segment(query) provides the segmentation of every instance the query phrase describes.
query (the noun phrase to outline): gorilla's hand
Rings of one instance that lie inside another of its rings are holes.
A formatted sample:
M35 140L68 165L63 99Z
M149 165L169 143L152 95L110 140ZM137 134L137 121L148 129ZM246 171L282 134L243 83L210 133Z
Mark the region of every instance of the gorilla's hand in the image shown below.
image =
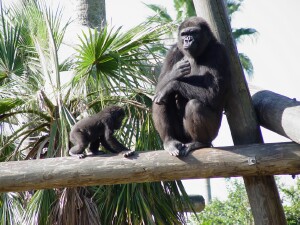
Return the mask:
M157 104L161 105L165 103L166 103L167 97L166 93L163 89L162 91L159 91L154 95L153 102Z
M180 78L191 73L191 66L189 61L185 59L178 61L173 68L172 73L172 80L179 78Z
M154 95L153 102L160 105L166 103L168 99L168 96L175 91L178 85L176 84L179 83L175 80L171 81L168 81L170 82L161 89Z
M156 104L163 104L167 102L167 98L169 94L173 92L177 88L175 88L177 81L176 79L180 78L191 73L191 66L190 62L186 59L183 59L176 63L173 68L171 73L168 75L168 79L169 79L163 87L158 91L157 92L154 97L153 100Z

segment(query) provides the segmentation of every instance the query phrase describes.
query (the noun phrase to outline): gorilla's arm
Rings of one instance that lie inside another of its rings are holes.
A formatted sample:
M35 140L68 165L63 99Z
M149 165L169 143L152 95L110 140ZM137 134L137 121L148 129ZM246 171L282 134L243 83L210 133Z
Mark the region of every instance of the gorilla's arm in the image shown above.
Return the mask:
M203 101L205 100L213 104L215 98L225 93L229 85L230 75L227 56L225 50L222 46L216 45L211 50L212 53L206 56L209 63L209 66L203 62L205 66L200 66L204 69L200 69L199 74L191 75L186 74L179 76L180 72L175 70L178 70L177 64L174 65L172 69L165 77L164 82L158 90L157 88L153 101L158 104L162 104L167 101L170 94L176 93L180 93L184 98L189 99L199 99ZM191 65L189 65L189 70L191 70ZM177 78L170 79L172 76ZM182 62L186 60L181 60Z
M168 98L171 94L178 93L182 96L187 99L199 99L203 101L204 99L208 100L210 99L206 99L215 88L217 88L215 84L211 84L214 86L209 87L203 83L199 85L195 83L201 83L202 79L201 80L201 76L188 76L190 77L186 77L179 79L181 80L173 80L168 83L159 91L155 94L153 101L157 104L165 104L168 100Z
M156 86L156 92L160 91L160 89L164 87L168 82L176 79L189 74L191 70L191 68L190 64L187 60L183 58L184 56L182 52L178 49L177 45L175 45L169 50L165 60L163 64L163 69L162 67L161 73L158 79L158 83Z

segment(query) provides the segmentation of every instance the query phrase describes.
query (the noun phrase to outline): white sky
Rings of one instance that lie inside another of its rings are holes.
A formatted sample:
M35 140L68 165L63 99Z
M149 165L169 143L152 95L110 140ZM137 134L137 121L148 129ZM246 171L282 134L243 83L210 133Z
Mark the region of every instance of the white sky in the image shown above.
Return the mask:
M250 82L254 84L283 95L300 100L300 74L298 66L300 66L300 0L288 0L284 1L280 0L244 0L242 10L234 15L232 23L234 28L245 27L255 28L260 34L254 39L247 39L238 45L239 51L244 53L249 56L254 66L254 77ZM129 0L125 1L119 0L106 0L106 5L107 21L113 25L120 26L128 28L138 24L146 19L152 12L139 0ZM218 138L214 142L214 146L220 146L233 145L227 123L223 122ZM64 7L65 19L74 14L76 0L47 0L48 3L52 2L56 5L59 4ZM202 192L204 189L203 182L199 182L199 180L192 180L185 182L188 192L192 194L199 194L206 195ZM225 186L223 179L212 179L212 189L213 197L217 197L223 199L227 192L220 192ZM150 4L159 4L165 6L169 11L172 16L174 13L172 0L144 0L143 2ZM288 140L278 135L263 129L263 134L265 142L276 142ZM289 175L282 179L289 183L292 181ZM17 0L2 0L6 4ZM69 36L74 38L74 32Z

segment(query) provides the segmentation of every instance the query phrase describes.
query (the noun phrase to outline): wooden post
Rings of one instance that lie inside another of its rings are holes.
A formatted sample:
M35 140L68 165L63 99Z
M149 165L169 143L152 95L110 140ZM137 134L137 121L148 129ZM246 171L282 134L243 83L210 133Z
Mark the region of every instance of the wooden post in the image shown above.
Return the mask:
M300 117L299 119L300 111L300 102L295 99L292 99L282 95L250 85L250 90L255 110L258 117L259 124L264 127L270 130L288 138L300 144Z
M210 25L212 30L217 37L226 47L228 51L231 63L232 81L232 91L229 103L226 109L226 113L231 131L233 140L235 144L263 143L261 132L256 117L247 85L243 74L243 70L239 61L237 51L234 40L231 33L231 29L225 6L224 1L220 0L194 0L194 4L198 15L207 20ZM256 225L283 225L287 224L277 188L273 176L263 176L259 177L255 176L248 176L243 177L252 211L255 222Z

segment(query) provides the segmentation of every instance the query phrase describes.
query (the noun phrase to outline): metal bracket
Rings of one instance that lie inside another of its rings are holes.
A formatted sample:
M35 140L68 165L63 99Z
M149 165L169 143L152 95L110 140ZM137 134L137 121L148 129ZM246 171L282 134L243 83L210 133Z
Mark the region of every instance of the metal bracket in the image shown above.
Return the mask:
M248 157L248 165L253 165L257 163L256 157L254 156L252 157Z

